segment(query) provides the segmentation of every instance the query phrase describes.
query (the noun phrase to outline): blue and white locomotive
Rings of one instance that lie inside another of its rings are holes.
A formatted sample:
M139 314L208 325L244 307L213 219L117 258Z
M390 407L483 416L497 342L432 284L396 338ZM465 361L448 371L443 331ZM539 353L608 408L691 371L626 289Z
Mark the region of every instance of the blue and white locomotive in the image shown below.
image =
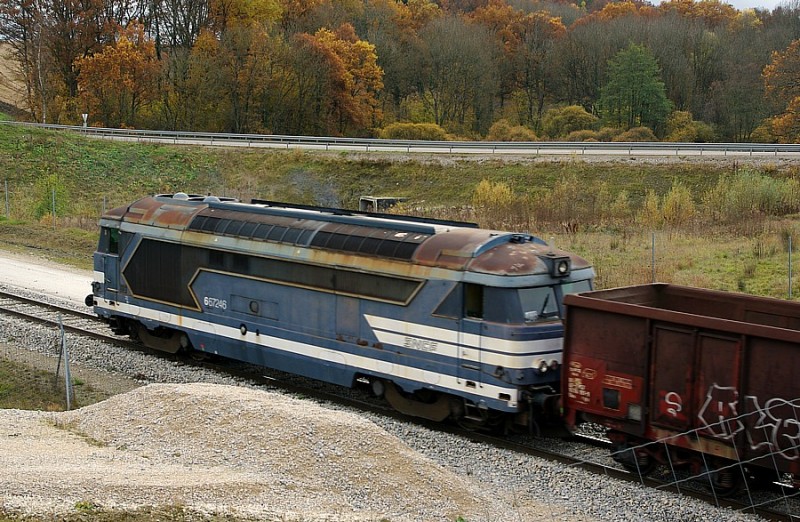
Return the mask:
M243 203L238 200L178 194L147 197L102 215L99 246L94 256L94 281L86 303L118 333L137 338L149 347L173 353L182 349L211 353L345 386L363 382L401 412L434 420L452 419L481 424L510 418L525 425L548 398L558 393L562 358L562 299L565 294L590 290L594 271L584 259L555 249L531 235L479 229L473 224L260 201Z

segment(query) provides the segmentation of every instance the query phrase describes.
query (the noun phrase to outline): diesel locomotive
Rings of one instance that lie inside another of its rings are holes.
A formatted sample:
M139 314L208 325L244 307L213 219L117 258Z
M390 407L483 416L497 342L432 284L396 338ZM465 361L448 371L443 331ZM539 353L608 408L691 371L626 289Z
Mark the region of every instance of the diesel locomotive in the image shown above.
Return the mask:
M401 412L437 421L448 419L479 425L508 422L530 427L539 413L550 409L559 392L562 357L564 295L591 290L594 270L584 259L560 250L532 235L480 229L475 224L256 200L246 203L234 199L176 193L151 196L106 212L100 219L100 240L94 256L94 282L86 303L118 333L136 338L151 348L173 353L180 350L210 353L345 386L363 383Z

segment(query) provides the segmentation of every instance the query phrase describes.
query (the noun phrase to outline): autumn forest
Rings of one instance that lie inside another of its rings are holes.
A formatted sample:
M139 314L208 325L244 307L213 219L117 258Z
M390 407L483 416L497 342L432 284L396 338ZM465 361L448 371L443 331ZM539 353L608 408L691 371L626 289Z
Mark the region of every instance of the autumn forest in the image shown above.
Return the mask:
M459 0L0 0L0 39L6 43L25 88L26 110L34 121L79 125L85 112L89 125L175 130L428 139L800 142L800 0L792 0L772 10L739 10L716 0L669 0L657 5L639 1Z

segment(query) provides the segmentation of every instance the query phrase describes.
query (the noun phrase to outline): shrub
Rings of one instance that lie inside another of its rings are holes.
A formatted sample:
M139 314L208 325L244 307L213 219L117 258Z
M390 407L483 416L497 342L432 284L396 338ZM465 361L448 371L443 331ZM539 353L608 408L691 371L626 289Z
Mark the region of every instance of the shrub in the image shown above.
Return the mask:
M431 123L394 123L385 127L379 131L380 137L384 139L430 140L431 141L443 141L447 140L447 134L443 128L438 125Z
M500 119L492 125L487 136L487 140L492 141L511 141L515 142L532 141L539 140L534 131L522 125L513 126L505 119Z
M70 197L67 188L57 174L51 174L41 178L36 182L34 190L37 198L34 210L34 215L37 220L51 216L54 212L59 217L65 216L70 207ZM55 208L52 206L55 202Z
M716 185L703 195L703 202L705 210L712 219L728 222L735 222L744 216L777 215L784 213L796 211L800 203L797 199L797 185L793 180L781 181L759 173L744 170L734 175L720 177Z
M610 214L612 219L619 220L624 222L628 221L631 215L631 211L628 191L623 190L617 194L617 196L611 205Z
M699 143L713 141L714 137L713 127L704 122L693 120L691 113L687 111L675 111L669 117L667 121L667 135L664 141L679 142L697 142Z
M750 137L750 141L757 143L774 143L776 139L772 131L771 121L767 120L761 124L751 133Z
M695 208L691 193L687 187L680 183L675 183L667 194L665 195L662 210L664 221L668 224L674 227L679 227L686 224L695 215Z
M472 203L480 222L490 228L506 228L510 225L509 218L514 214L514 210L517 199L509 186L503 182L498 182L494 183L484 178L477 186L473 194Z
M644 226L650 228L659 228L663 222L661 211L659 207L659 199L655 192L651 189L649 189L646 194L643 204L638 216L638 221Z
M647 127L634 127L620 134L613 139L613 141L620 142L658 142L657 138L651 129Z
M576 142L599 141L597 137L597 132L590 130L587 129L583 130L579 130L570 132L566 137L566 141Z
M622 130L618 128L610 127L602 127L597 133L597 137L598 141L607 142L613 141L615 137L621 134Z
M588 113L582 106L573 105L565 107L550 109L544 115L542 119L542 127L544 131L550 138L557 138L564 137L574 131L589 129L595 128L599 120L596 116Z

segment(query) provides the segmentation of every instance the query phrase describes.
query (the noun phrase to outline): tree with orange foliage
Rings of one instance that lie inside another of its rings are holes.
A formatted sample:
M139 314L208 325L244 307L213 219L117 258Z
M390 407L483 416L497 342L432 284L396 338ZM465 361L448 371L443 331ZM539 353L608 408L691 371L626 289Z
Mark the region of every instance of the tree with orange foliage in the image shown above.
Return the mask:
M298 110L310 113L317 124L312 129L302 128L307 132L338 134L359 133L377 125L381 116L377 96L383 85L383 71L378 65L374 45L358 39L351 24L345 24L335 31L320 29L313 35L305 33L297 36L299 57L293 68Z
M156 80L160 68L156 59L154 42L144 36L143 27L139 24L133 24L120 33L115 43L107 46L100 52L88 57L78 59L76 66L80 71L78 78L79 97L92 121L98 121L106 127L137 126L137 114L142 107L156 97Z
M719 0L700 0L695 2L694 0L667 0L660 4L659 9L664 12L676 11L681 17L703 20L707 26L712 28L723 26L727 26L735 22L738 16L738 11L732 6Z
M628 16L654 16L658 11L651 6L633 2L629 0L618 2L612 2L608 3L600 10L592 15L599 20L607 21Z
M503 59L498 65L498 71L500 75L500 87L501 105L517 86L516 58L522 43L523 21L525 17L525 13L510 6L503 0L490 0L487 5L479 7L469 15L468 19L491 30L502 43Z
M294 33L299 30L304 24L307 18L318 8L323 5L330 3L331 0L280 0L283 10L283 15L281 21L282 28L288 33Z
M283 14L283 7L278 0L210 0L210 17L213 29L220 31L233 26L247 26L255 24L264 27L269 27L279 20Z
M775 97L780 103L786 107L783 113L772 120L773 133L778 137L781 142L797 142L800 138L800 40L794 40L783 52L773 51L771 61L764 69L762 74L765 83L766 95Z

